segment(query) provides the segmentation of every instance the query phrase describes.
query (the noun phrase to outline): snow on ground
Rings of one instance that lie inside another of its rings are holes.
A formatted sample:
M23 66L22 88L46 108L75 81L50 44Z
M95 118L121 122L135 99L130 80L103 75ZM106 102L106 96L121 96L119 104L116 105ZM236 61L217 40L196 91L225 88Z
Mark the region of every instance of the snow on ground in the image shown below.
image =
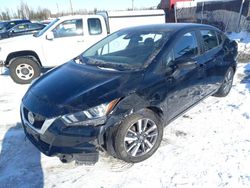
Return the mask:
M230 39L237 41L238 45L238 52L239 50L238 56L238 60L242 62L248 62L250 58L250 33L245 31L242 31L238 33L231 33L228 35Z
M71 186L76 187L146 187L222 187L250 187L250 84L250 63L248 64L239 64L231 93L225 98L218 98L210 97L166 127L164 137L161 145L157 152L149 159L141 163L132 165L122 162L111 157L106 154L102 154L98 163L94 166L77 166L73 163L67 164L63 164L55 157L48 157L42 154L26 139L20 123L19 112L20 101L28 86L15 84L8 75L0 75L0 152L0 187L67 187Z

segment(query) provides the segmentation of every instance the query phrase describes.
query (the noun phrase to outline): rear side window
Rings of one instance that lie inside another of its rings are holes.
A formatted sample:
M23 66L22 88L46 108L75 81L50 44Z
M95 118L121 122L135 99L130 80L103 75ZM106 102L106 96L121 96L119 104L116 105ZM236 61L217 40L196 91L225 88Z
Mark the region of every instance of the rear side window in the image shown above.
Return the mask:
M215 48L219 45L218 42L217 37L215 31L211 30L201 30L201 35L203 40L204 46L204 50L207 51L211 50L211 49Z
M88 19L88 26L89 34L92 35L97 35L102 33L102 29L100 20L97 18L92 18Z
M180 38L175 45L174 50L174 57L175 59L184 58L190 58L194 57L198 55L198 46L196 38L195 32L189 32L180 37Z

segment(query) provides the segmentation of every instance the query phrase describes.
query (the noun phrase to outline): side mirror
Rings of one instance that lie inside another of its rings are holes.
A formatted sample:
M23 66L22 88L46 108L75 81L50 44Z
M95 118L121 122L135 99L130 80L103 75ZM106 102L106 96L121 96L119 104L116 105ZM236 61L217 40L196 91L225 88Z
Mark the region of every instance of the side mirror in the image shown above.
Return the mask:
M54 33L51 31L47 33L46 38L48 40L53 40L54 38Z

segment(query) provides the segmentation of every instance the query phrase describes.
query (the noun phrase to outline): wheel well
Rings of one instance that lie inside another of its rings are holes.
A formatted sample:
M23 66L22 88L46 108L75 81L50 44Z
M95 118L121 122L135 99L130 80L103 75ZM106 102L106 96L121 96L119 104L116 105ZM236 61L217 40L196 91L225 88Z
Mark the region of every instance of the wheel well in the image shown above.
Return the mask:
M154 112L155 113L161 118L163 117L163 113L162 109L159 108L154 106L150 106L146 108Z
M12 59L19 57L24 57L26 56L33 59L41 66L42 66L39 56L33 51L21 51L17 52L14 52L9 54L6 60L6 65L9 66L11 62Z

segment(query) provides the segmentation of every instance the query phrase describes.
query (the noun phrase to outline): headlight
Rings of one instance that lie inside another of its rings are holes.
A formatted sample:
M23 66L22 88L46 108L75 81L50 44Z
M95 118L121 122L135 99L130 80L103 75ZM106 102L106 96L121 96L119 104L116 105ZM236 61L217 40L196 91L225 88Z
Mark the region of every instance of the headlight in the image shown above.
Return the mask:
M107 115L111 112L113 108L117 103L119 99L116 99L112 101L111 102L102 104L95 107L93 107L89 109L72 114L68 114L61 117L64 122L69 126L86 125L99 125L105 123L106 119L106 115Z

